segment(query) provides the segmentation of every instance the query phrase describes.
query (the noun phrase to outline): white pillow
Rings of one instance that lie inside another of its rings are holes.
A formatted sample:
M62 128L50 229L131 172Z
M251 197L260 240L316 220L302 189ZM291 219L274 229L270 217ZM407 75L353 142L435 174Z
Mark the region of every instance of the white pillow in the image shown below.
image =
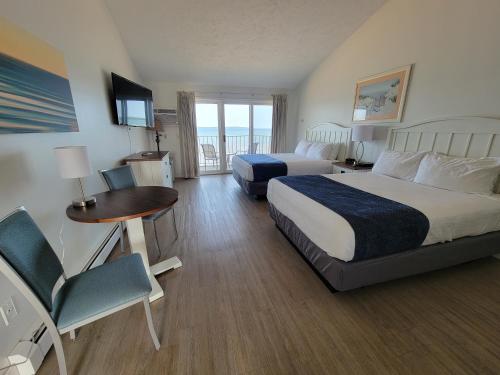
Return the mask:
M482 193L491 194L500 172L500 158L489 157L476 159L472 158L460 158L441 155L433 153L425 156L422 160L415 178L415 182L440 188L456 191L471 193Z
M328 160L330 157L332 152L333 146L331 143L322 143L316 142L311 144L307 151L306 157L309 159L320 160Z
M332 149L330 155L329 160L336 160L340 151L341 145L340 143L335 143L337 144L332 144Z
M297 145L295 150L295 154L306 156L308 150L311 145L311 143L307 141L303 140L301 140Z
M373 167L372 172L376 174L388 176L410 181L413 181L417 173L420 163L426 152L410 152L388 151L383 151L377 160Z

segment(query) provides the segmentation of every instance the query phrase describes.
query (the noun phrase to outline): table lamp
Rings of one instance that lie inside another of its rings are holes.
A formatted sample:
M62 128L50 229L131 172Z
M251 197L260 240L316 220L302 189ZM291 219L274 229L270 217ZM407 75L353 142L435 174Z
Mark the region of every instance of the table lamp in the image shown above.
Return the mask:
M374 130L374 126L370 125L355 125L352 130L352 141L358 142L355 153L355 161L354 165L358 165L361 163L364 152L364 146L363 142L373 140ZM360 144L361 146L361 154L359 157L358 155Z
M73 207L84 207L96 204L96 198L91 196L89 197L85 196L84 187L83 188L82 178L91 175L91 169L86 146L67 146L54 148L55 153L60 175L62 179L78 178L81 191L81 197L72 201Z

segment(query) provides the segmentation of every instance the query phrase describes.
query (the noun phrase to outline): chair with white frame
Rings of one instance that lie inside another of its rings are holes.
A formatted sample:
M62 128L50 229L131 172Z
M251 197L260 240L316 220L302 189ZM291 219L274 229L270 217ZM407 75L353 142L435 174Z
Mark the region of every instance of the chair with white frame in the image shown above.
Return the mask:
M131 188L137 186L133 171L130 165L121 166L106 170L100 170L99 172L103 178L107 186L110 191ZM172 212L173 224L175 235L174 241L178 240L178 233L176 221L175 211L174 207L171 207L150 215L142 217L143 223L151 223L154 231L155 241L159 256L160 258L162 253L158 234L158 230L155 222L167 213ZM119 222L120 240L120 249L123 254L125 251L125 246L124 231L125 227L124 222Z
M45 237L24 207L20 207L0 221L0 271L17 288L33 307L45 324L54 344L60 375L67 375L64 352L60 335L69 332L74 341L76 329L142 301L145 309L148 326L155 348L159 350L160 345L153 324L149 302L151 286L140 255L136 254L122 257L115 261L104 264L71 277L66 278L60 261Z

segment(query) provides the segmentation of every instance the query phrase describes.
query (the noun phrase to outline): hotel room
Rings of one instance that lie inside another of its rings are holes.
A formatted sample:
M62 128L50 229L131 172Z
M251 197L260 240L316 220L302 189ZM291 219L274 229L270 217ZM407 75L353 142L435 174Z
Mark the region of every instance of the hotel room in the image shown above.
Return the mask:
M500 373L500 49L500 3L496 0L213 1L51 0L1 0L0 23L0 375L49 374L467 374Z

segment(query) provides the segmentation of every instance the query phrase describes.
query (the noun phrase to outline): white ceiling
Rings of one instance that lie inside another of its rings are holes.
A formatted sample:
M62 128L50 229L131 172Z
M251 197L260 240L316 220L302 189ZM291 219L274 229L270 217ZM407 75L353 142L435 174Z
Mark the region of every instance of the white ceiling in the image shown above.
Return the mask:
M147 81L175 81L211 85L280 88L293 88L327 56L344 41L372 14L383 4L385 0L142 0L105 0L141 77Z

